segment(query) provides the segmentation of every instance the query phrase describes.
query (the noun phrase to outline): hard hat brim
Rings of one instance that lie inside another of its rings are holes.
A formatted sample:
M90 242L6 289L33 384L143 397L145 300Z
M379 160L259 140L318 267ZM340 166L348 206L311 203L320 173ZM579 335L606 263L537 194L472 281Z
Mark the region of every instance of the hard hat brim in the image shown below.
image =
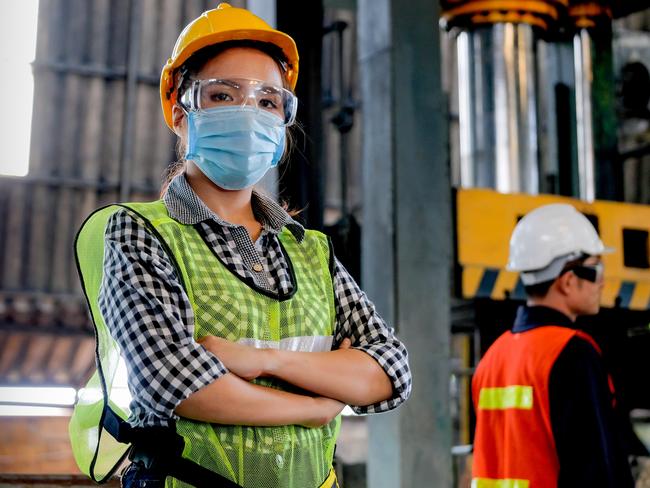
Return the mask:
M607 247L606 245L601 253L602 254L611 254L615 252L616 250L616 248L612 247Z

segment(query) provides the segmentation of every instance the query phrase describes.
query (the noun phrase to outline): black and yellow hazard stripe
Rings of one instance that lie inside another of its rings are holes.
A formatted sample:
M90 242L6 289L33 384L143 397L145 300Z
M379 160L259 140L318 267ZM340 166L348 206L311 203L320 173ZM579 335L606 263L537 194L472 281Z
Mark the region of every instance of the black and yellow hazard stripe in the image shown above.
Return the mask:
M517 273L505 271L510 236L519 219L534 208L551 203L569 203L595 221L604 243L615 248L615 253L603 256L605 267L605 281L601 303L605 307L618 307L635 310L650 310L650 258L647 241L650 234L650 206L612 202L599 201L588 203L570 198L547 195L501 194L491 190L473 189L458 191L456 195L457 218L456 223L458 260L462 270L461 280L462 296L466 298L480 297L496 300L525 298L524 288ZM636 265L628 259L625 240L630 231L646 235L645 254Z
M522 300L526 298L523 284L517 274L495 268L465 267L462 274L463 292L463 298L489 298L495 300L511 299L516 300ZM635 310L650 310L650 284L646 283L611 279L606 279L601 302L602 306L611 308L616 307Z

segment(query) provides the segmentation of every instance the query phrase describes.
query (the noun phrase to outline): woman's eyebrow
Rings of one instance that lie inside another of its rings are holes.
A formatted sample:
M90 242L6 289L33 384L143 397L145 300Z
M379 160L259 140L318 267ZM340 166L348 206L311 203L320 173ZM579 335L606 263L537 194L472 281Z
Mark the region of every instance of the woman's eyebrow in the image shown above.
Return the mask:
M235 88L240 88L241 85L236 82L236 81L228 79L212 79L219 82L222 84Z
M261 86L261 90L262 90L267 93L276 94L281 92L280 88L274 85L269 85L265 84Z

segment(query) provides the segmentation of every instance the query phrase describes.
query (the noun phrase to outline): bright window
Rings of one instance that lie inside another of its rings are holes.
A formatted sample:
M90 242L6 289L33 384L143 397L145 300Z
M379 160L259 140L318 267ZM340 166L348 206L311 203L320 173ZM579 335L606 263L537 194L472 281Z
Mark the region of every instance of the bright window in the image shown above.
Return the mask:
M0 387L0 416L69 416L75 401L77 392L74 388L58 387Z
M3 13L0 17L0 64L2 75L0 79L0 91L3 95L2 111L0 127L0 175L26 176L28 169L34 85L31 63L35 57L38 4L38 0L21 0L19 1L3 2Z

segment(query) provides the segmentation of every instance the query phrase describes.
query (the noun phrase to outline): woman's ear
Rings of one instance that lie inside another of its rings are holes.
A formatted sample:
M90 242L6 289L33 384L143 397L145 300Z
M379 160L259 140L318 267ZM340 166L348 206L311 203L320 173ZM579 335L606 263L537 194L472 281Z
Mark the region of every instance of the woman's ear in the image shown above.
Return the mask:
M185 131L186 118L184 110L178 105L172 105L172 119L174 130L177 136L181 137Z

